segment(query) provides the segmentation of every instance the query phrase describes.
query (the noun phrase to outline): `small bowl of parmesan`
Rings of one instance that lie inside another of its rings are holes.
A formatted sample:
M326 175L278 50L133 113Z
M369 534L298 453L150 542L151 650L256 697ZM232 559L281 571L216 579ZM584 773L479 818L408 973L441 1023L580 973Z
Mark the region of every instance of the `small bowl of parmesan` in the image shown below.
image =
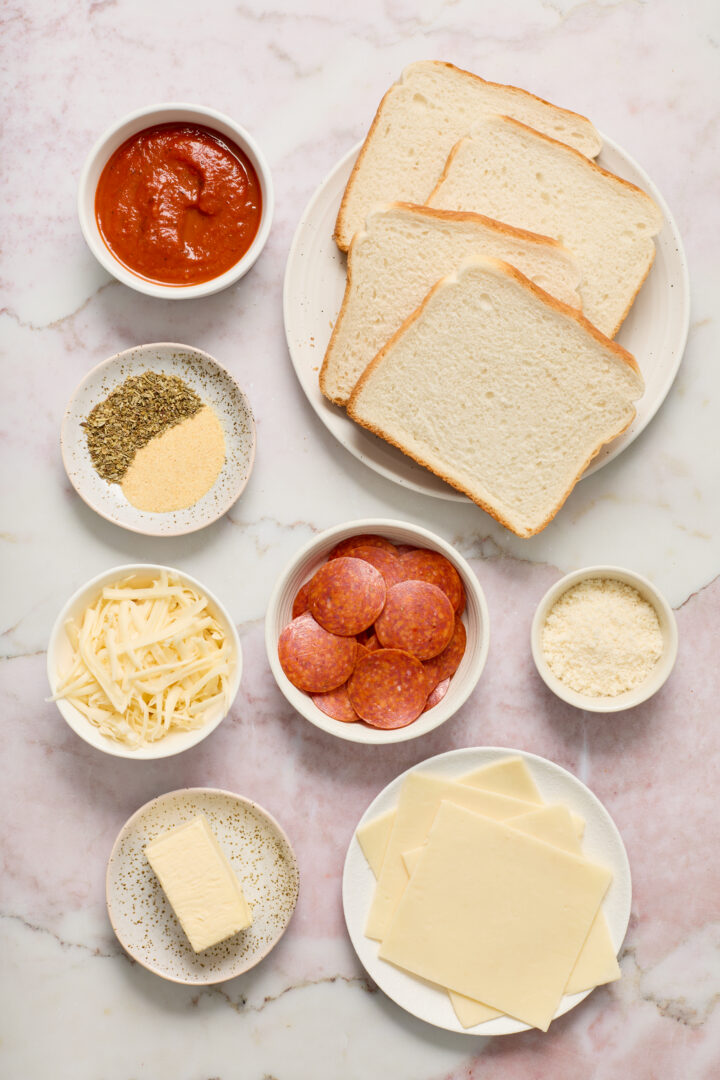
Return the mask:
M665 598L651 582L634 572L615 566L594 566L568 574L551 587L539 603L532 623L531 645L534 662L543 681L558 697L577 708L594 712L617 712L639 705L658 691L670 675L677 655L678 635L674 613Z
M137 759L154 759L176 755L203 741L226 717L238 692L242 670L242 653L237 631L228 612L212 593L195 579L175 569L153 564L133 564L112 568L89 581L67 601L51 631L47 659L51 698L72 730L93 747L112 755Z

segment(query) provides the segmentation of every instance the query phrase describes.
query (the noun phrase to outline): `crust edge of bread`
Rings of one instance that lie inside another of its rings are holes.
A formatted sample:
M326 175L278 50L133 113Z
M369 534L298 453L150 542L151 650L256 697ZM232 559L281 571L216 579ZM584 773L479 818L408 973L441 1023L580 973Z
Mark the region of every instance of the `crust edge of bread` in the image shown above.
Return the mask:
M606 169L571 146L528 125L508 115L497 113L490 122L498 119L547 142L563 151L569 152L593 171L600 173L611 181L642 196L657 213L657 227L650 237L658 235L664 224L664 216L661 208L649 194L637 185ZM434 189L428 196L426 205L430 205L431 201L447 177L450 168L461 146L474 138L471 132L459 139L450 151L441 175Z
M327 384L330 357L336 343L352 292L352 264L354 247L368 233L368 221L375 213L398 209L409 210L437 220L474 222L515 239L540 246L547 246L564 254L574 262L572 252L556 239L498 221L473 211L449 210L400 201L394 201L376 205L366 217L365 228L354 234L347 253L347 276L343 297L323 359L318 379L321 392L328 401L341 407L346 407L352 394L345 397L329 392ZM581 277L579 269L575 286L577 292ZM573 310L580 310L580 298L578 295L578 308Z
M573 319L602 345L606 347L638 375L644 388L644 381L634 356L621 346L604 335L579 312L547 293L512 266L499 260L489 257L482 259L467 259L459 270L441 279L431 289L419 307L407 318L367 367L356 384L347 406L347 414L357 423L396 448L470 499L503 526L521 538L529 538L543 531L561 509L591 461L596 457L602 448L627 430L637 415L635 407L632 403L627 421L600 443L572 477L569 485L545 519L535 527L524 529L506 519L500 511L475 495L460 483L405 448L374 425L357 416L354 406L357 396L372 373L395 343L421 315L434 294L443 286L458 281L463 270L475 264L492 264L561 313Z
M597 135L597 149L592 157L596 157L602 148L602 139L589 118L584 115L557 105L531 92L510 84L504 84L485 80L474 72L470 72L447 61L432 60L430 61L415 61L404 68L400 76L383 94L366 135L344 190L333 233L333 239L341 251L348 251L352 238L345 238L345 214L350 192L373 134L381 119L384 106L388 97L405 82L409 72L417 64L430 63L451 69L486 85L506 89L531 98L569 117L579 118Z

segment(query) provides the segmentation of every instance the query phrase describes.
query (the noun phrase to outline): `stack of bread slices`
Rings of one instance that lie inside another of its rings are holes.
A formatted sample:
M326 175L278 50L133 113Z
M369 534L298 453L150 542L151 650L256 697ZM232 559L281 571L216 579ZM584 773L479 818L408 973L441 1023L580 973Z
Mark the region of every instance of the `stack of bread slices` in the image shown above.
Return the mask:
M633 357L613 341L652 264L662 213L647 193L594 164L602 142L590 121L516 88L494 84L445 63L424 61L410 65L382 100L345 190L335 230L336 243L347 252L347 286L320 374L321 392L352 418L446 480L521 537L536 534L553 518L594 455L630 425L645 384Z

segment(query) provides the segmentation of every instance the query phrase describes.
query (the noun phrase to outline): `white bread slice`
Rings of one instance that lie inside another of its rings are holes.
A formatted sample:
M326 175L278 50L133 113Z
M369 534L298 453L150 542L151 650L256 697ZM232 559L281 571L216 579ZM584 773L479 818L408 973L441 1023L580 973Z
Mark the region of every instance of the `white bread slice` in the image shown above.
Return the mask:
M600 136L587 118L553 105L519 88L488 82L451 64L438 61L418 61L406 67L401 77L383 97L347 185L336 223L335 239L341 250L347 250L355 232L362 228L367 214L376 203L398 200L423 204L441 175L445 161L453 145L472 130L476 121L490 112L508 114L575 147L588 157L594 157L601 148Z
M634 185L606 171L572 149L506 116L485 117L450 153L442 178L428 200L430 206L448 209L474 210L504 222L559 239L576 257L584 274L580 290L584 315L608 337L615 336L653 262L655 251L653 238L663 226L662 213L651 197Z
M367 219L366 228L354 236L348 255L348 275L344 298L322 366L319 382L323 394L337 404L346 405L356 382L370 361L409 315L417 308L433 285L470 255L488 255L510 263L542 288L571 306L579 307L578 285L580 276L576 261L555 241L503 225L475 214L446 212L408 204L396 203L374 209Z
M470 259L457 271L436 284L423 302L373 360L359 380L348 406L348 415L462 491L505 526L523 538L536 534L554 517L597 450L628 427L635 414L633 403L643 393L643 379L631 354L607 339L579 313L549 296L512 267L495 259Z

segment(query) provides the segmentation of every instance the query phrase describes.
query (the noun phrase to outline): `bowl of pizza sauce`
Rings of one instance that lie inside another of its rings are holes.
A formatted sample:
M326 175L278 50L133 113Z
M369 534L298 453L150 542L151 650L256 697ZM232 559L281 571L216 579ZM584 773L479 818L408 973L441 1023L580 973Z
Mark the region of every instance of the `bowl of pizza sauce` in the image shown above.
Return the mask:
M206 296L226 288L247 273L261 253L271 228L274 200L270 170L257 143L247 131L225 115L207 107L182 104L162 104L141 109L121 119L102 135L88 155L81 175L78 202L80 225L89 248L106 270L122 282L143 293L160 298L179 299Z

